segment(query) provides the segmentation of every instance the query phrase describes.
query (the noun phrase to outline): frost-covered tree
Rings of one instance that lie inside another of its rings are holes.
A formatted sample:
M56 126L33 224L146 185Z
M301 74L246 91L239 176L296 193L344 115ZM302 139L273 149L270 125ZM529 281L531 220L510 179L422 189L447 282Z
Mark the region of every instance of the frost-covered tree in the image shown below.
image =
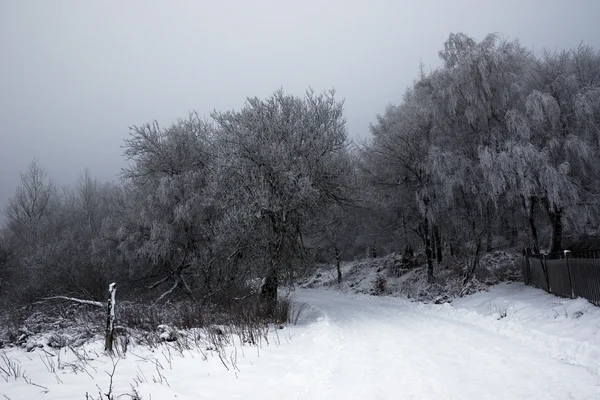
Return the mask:
M489 175L493 173L488 164L481 162L480 153L495 150L499 143L506 141L511 134L506 124L506 113L522 104L524 97L523 84L532 62L532 56L516 41L502 41L495 35L489 35L480 42L461 34L451 34L439 56L444 60L444 67L437 75L434 84L437 90L432 91L437 110L435 122L441 134L436 137L436 143L430 149L429 160L439 194L452 212L454 231L463 233L473 251L474 259L472 267L467 275L467 280L477 265L484 237L491 238L491 226L496 214L497 196L503 193L494 192Z
M14 259L14 252L15 250L11 243L11 236L7 229L0 229L0 298L2 295L5 281L9 278L10 268L12 263Z
M496 193L505 192L509 200L521 202L526 212L533 235L535 252L539 250L534 212L540 205L549 217L552 233L550 252L559 252L562 248L562 239L565 221L580 230L594 221L598 211L598 191L595 184L600 172L597 160L600 125L600 56L588 47L582 46L575 50L559 52L545 52L532 66L525 85L529 91L523 106L509 111L506 118L510 136L493 148L481 149L482 162L490 172L488 176Z
M428 267L427 271L429 283L434 281L433 260L434 256L432 246L435 216L435 196L432 184L430 169L427 163L427 156L435 134L430 96L431 84L428 77L422 76L416 87L406 93L403 104L399 106L389 106L383 115L378 116L377 123L371 126L373 141L365 147L364 156L372 183L380 195L381 206L387 208L391 223L390 227L405 241L410 241L415 235L422 240L426 255Z
M531 143L544 160L534 167L539 174L536 182L536 196L550 219L552 230L550 253L562 250L562 237L565 218L572 224L580 228L590 223L597 214L598 195L597 180L600 175L600 167L597 161L599 146L598 135L600 131L600 55L583 46L574 51L558 53L545 53L534 69L534 79L533 90L526 100L527 123L531 132Z
M321 209L333 203L343 203L347 201L345 186L346 176L353 172L347 153L348 142L343 113L343 103L336 100L333 92L317 95L310 90L304 98L286 95L280 89L267 99L249 98L242 110L236 112L214 113L213 117L219 127L218 141L219 147L217 163L223 189L219 198L227 214L234 214L233 219L240 221L240 228L246 230L255 244L253 252L262 262L262 276L264 280L261 290L264 298L274 305L280 282L289 280L306 257L305 235L308 222Z
M87 227L90 232L95 232L99 229L101 221L100 209L101 203L100 189L97 180L93 178L90 171L86 168L84 172L80 177L76 186L78 201L80 207L86 221Z
M102 222L98 233L92 241L92 256L96 263L102 266L112 276L112 280L118 280L123 288L123 281L136 279L139 275L146 276L148 264L142 261L143 257L138 257L136 250L141 241L144 230L143 225L138 217L139 205L143 199L133 185L127 181L121 184L106 186L104 196L106 203L103 212Z
M363 206L358 198L355 197L354 204L350 205L334 203L328 207L321 209L319 214L312 219L310 225L306 228L309 232L306 239L307 247L313 249L320 261L328 263L334 261L336 270L338 283L342 283L342 273L341 264L343 256L349 256L357 244L357 237L364 233L362 227L360 217L360 212ZM352 196L357 196L355 190Z
M545 52L541 58L536 58L516 41L501 40L497 35L489 35L480 42L463 34L451 34L439 54L445 65L426 76L422 72L401 105L388 108L372 128L373 140L365 149L363 160L377 194L379 210L386 209L397 232L410 227L424 239L425 254L431 254L432 237L438 229L445 233L451 246L454 238L460 238L462 247L470 250L474 260L466 274L467 281L472 276L483 250L494 248L494 233L508 233L512 238L520 226L528 224L534 249L539 249L537 209L543 208L552 228L551 252L560 251L564 226L580 231L592 226L599 209L597 182L600 168L595 161L599 143L599 55L589 47L581 46L577 49L560 53Z
M133 163L122 173L127 183L128 198L123 199L126 216L120 223L114 219L110 222L116 230L109 237L116 241L123 257L130 265L147 266L146 271L139 271L143 276L156 278L150 289L170 281L170 287L164 294L172 293L177 287L192 295L192 286L190 280L207 262L209 250L208 244L211 214L211 206L204 195L209 173L209 165L214 155L210 145L212 126L192 113L187 119L178 121L169 127L162 130L156 122L133 127L130 132L130 138L125 141L125 155Z
M7 218L9 229L20 238L34 246L40 238L39 238L41 230L46 218L52 213L56 194L56 187L48 178L46 170L41 166L37 160L33 160L29 165L27 171L21 175L21 185L18 187L14 196L10 198L4 212Z
M47 177L46 171L34 160L22 176L22 186L18 188L6 209L8 225L4 243L9 244L7 249L10 256L10 280L20 284L11 286L10 296L22 300L52 294L72 295L76 294L91 298L102 298L105 290L104 281L106 277L105 272L93 258L92 243L97 234L104 209L103 186L97 184L89 172L85 173L76 188L57 188Z

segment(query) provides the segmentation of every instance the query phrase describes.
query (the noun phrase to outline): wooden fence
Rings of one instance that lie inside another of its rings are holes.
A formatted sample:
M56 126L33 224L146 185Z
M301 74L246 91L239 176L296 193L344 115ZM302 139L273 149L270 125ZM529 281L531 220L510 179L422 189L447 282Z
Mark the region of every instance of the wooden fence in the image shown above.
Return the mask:
M600 307L600 251L576 252L565 251L565 253L544 255L533 255L526 251L523 256L522 263L524 283L544 290L558 296L572 298L583 298Z

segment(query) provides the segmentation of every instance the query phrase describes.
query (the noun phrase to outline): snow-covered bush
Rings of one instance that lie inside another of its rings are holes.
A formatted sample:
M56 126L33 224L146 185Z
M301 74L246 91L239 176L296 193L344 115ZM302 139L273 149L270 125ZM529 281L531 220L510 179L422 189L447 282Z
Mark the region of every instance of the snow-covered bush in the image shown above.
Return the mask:
M387 281L385 277L381 275L377 275L377 277L373 283L372 294L377 295L383 295L387 293L388 288Z
M419 301L440 303L480 291L485 291L491 285L506 281L513 281L521 279L520 256L517 252L503 251L497 251L484 254L473 277L466 282L464 278L472 258L464 256L446 256L443 262L435 268L436 282L432 284L427 281L425 256L418 253L410 257L396 253L379 258L367 258L363 260L344 264L342 268L343 272L343 283L338 285L334 265L321 265L313 275L302 279L299 283L301 287L314 288L323 287L359 293L378 295L387 294L397 296L402 296Z

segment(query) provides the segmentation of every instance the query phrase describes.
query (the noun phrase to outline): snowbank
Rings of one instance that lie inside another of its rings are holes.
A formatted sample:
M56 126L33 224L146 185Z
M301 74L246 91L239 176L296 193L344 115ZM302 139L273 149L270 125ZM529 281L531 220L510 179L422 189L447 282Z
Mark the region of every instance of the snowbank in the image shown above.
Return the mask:
M556 297L541 290L529 287L521 283L504 283L490 287L487 292L482 292L454 300L451 304L433 305L420 304L419 308L422 312L474 325L518 340L565 363L582 366L600 375L600 309L584 299L568 299Z
M415 302L415 306L424 313L437 317L458 321L512 338L563 362L584 367L600 375L600 309L584 299L564 299L517 282L498 283L498 279L515 279L519 277L519 256L515 253L499 251L482 256L481 266L474 282L465 288L457 278L452 276L452 271L460 270L460 263L437 273L439 284L427 285L425 268L421 266L408 269L397 269L401 257L393 254L379 259L370 259L343 265L343 284L337 284L335 269L330 267L320 269L317 273L301 283L300 287L334 291L350 294L365 294L406 298ZM400 274L391 273L400 270Z

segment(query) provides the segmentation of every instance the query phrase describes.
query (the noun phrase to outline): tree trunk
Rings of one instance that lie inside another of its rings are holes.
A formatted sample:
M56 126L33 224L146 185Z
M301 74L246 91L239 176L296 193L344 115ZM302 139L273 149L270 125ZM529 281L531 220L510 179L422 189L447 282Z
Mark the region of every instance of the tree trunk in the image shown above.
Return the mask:
M509 247L516 247L517 241L519 234L519 230L515 223L514 217L509 218L507 215L510 214L516 214L516 210L512 209L508 209L510 210L506 214L501 214L501 228L502 234L509 242Z
M560 253L562 250L562 238L563 228L562 217L563 211L559 208L552 208L545 197L542 201L550 219L552 230L552 234L550 250L550 254Z
M491 227L488 226L486 232L486 252L491 252L493 249L493 243L492 231Z
M370 257L373 258L377 258L377 250L375 246L375 244L374 244L370 247L369 252L370 250Z
M511 247L515 247L517 240L519 236L519 229L515 226L514 225L511 229L510 236L510 245Z
M476 250L475 255L472 266L471 267L467 272L464 279L463 284L465 284L469 282L472 278L479 264L479 258L481 246L481 238L477 238L476 241Z
M431 236L432 234L431 244L432 258L435 259L435 255L437 254L436 242L435 237L435 226L433 226Z
M431 246L431 242L429 224L427 217L426 219L425 217L422 227L423 238L425 247L425 251L427 262L427 282L431 284L435 282L434 271L433 258L433 254Z
M261 294L262 298L265 302L267 307L267 312L270 316L274 315L276 304L277 306L277 293L279 280L277 267L276 263L273 263L271 268L268 272L264 282L261 289Z
M338 248L336 244L334 247L336 263L337 273L337 280L338 284L341 284L342 282L341 261L341 253Z
M435 249L436 258L438 265L442 263L442 247L441 236L439 232L439 227L436 225L434 225L433 230Z
M528 212L528 220L531 232L533 244L533 250L534 254L539 255L540 253L538 235L537 230L535 224L535 207L537 203L537 199L534 197L530 197L530 204Z
M212 290L212 256L213 258L212 252L210 253L211 259L207 264L206 267L201 270L201 271L204 276L204 285L206 289L209 294Z
M485 235L486 233L486 252L491 252L493 249L493 229L492 225L493 217L493 211L488 207L486 208L486 212L485 216L487 221Z

